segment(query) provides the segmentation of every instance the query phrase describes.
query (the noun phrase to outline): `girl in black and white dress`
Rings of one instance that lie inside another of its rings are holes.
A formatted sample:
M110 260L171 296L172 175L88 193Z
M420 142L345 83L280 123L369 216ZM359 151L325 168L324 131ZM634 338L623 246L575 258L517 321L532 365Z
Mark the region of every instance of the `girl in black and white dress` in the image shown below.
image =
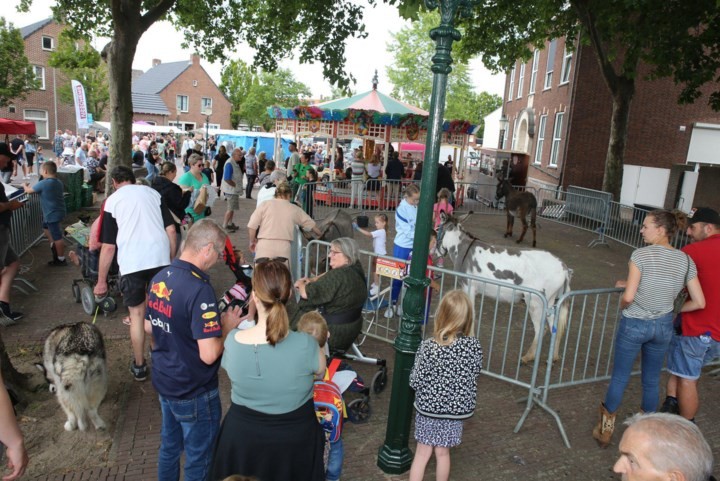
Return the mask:
M436 481L449 480L450 470L450 448L460 444L463 430L463 420L473 416L476 404L477 380L482 368L483 354L479 339L472 337L473 309L471 301L463 291L453 289L443 297L436 314L433 338L423 341L416 355L416 360L410 375L410 385L416 392L415 406L416 410L415 435L418 444L410 472L409 481L419 481L423 479L426 465L434 452L436 459Z

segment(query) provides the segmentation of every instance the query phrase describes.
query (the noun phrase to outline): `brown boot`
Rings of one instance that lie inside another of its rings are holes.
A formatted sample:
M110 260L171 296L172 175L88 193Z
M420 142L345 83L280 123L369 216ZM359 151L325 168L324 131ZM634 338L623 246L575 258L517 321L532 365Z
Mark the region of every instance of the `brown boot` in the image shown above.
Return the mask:
M600 446L604 448L608 446L611 440L615 427L616 414L612 414L607 411L604 404L601 402L600 409L600 420L593 431L593 438L597 441Z

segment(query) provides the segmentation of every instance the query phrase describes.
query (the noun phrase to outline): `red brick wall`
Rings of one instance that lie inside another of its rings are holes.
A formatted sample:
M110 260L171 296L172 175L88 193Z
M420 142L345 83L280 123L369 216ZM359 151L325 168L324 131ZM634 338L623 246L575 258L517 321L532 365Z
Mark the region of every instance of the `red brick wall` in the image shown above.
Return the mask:
M517 88L519 79L520 61L516 66L514 91L510 101L505 102L504 112L509 122L509 131L505 148L509 150L512 145L514 122L520 115L521 111L529 107L533 109L535 129L534 136L529 138L526 147L526 152L529 156L530 162L528 174L530 184L534 180L539 183L557 185L562 167L569 117L569 111L568 107L572 93L573 80L575 73L575 58L573 58L569 82L560 85L561 74L564 50L564 39L557 39L553 64L553 76L550 88L544 89L545 76L547 71L548 42L545 49L541 50L539 55L537 77L535 85L535 92L532 96L528 95L532 70L532 56L526 63L522 91L522 98L517 98ZM559 112L566 112L563 121L561 140L557 159L557 166L549 166L549 162L555 123L555 115ZM544 134L544 143L539 165L536 161L535 154L541 115L547 115L547 119ZM507 94L510 82L509 77L506 81L505 99L509 98Z
M58 128L76 130L75 112L73 104L64 104L57 98L57 124L55 113L55 105L53 91L53 72L55 72L55 83L56 87L69 84L69 80L59 71L48 66L48 60L51 52L42 49L42 36L48 36L53 38L55 49L58 44L60 34L64 27L53 21L32 34L25 39L25 53L31 65L45 66L45 90L38 90L30 92L24 101L20 100L15 100L16 113L10 113L8 108L0 108L0 116L16 120L24 120L23 110L29 109L46 111L48 120L48 140L42 141L46 148L50 145L55 132Z
M198 57L194 57L192 65L159 94L167 106L171 114L169 120L176 121L176 113L175 108L177 95L188 95L188 112L180 114L180 122L195 122L197 128L204 127L207 118L201 114L201 99L205 97L212 98L212 115L210 119L210 124L219 124L221 129L234 129L230 122L231 105L210 77L200 65Z

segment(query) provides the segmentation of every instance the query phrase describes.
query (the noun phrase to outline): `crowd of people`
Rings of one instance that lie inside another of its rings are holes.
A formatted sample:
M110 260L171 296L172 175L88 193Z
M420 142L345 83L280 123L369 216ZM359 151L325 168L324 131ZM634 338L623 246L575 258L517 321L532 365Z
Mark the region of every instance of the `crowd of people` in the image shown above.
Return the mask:
M346 348L355 339L368 284L355 240L340 237L330 244L328 273L293 281L289 268L295 227L321 235L299 192L306 182L315 180L313 164L324 161L316 152L300 152L293 143L287 168L279 168L261 152L215 146L209 159L195 143L178 159L174 139L137 139L150 185L143 185L130 167L117 166L109 173L113 192L103 203L97 233L100 248L95 296L107 296L110 267L117 260L122 300L129 313L132 377L140 382L150 377L160 400L162 422L157 474L160 480L179 480L183 454L185 480L221 480L237 474L264 480L340 480L343 454L342 442L329 443L313 405L313 383L327 372L326 341L331 350ZM611 443L617 413L638 353L642 353L642 414L628 420L614 470L622 475L648 469L690 481L711 480L712 453L693 421L699 405L697 385L703 365L720 354L720 302L711 295L720 288L720 278L714 269L720 242L720 215L713 209L699 208L687 219L680 213L655 210L645 217L641 231L647 246L632 253L627 279L617 283L623 289L623 308L616 335L612 376L593 435L603 447ZM419 348L409 380L414 392L416 454L409 474L412 481L423 479L429 459L436 456L436 480L450 479L450 448L462 443L463 423L476 409L477 382L483 363L483 350L473 333L473 303L463 291L449 291L440 300L430 336ZM253 191L258 196L246 228L255 266L247 315L236 306L220 312L209 270L226 256L227 235L239 229L232 223L242 195L251 200ZM67 263L60 224L65 214L56 162L43 162L41 167L42 181L24 187L27 194L41 196L44 228L54 254L50 266ZM8 200L0 183L0 322L10 325L23 317L10 309L10 288L20 262L9 244L9 219L23 203ZM420 190L409 183L395 212L394 258L411 258ZM13 479L20 476L28 463L22 437L8 413L6 395L0 387L0 441L7 446ZM361 149L352 153L351 177L362 169L364 189L382 177L378 156L365 163ZM105 141L76 141L72 161L83 167L106 151ZM373 246L378 254L385 255L388 217L377 215L374 230L355 229L384 245ZM221 225L208 218L207 196L218 188L226 203ZM221 366L230 378L232 405L223 419L217 378ZM453 188L440 187L433 213L436 227L441 213L452 213ZM660 403L660 371L666 356L671 376L662 410L680 415L654 414ZM18 156L18 148L0 142L0 170ZM674 233L684 230L693 242L680 251L670 246ZM399 283L393 285L391 315L400 315ZM400 174L394 152L385 168L386 178ZM317 312L321 319L311 330L302 328ZM65 163L65 133L57 133L63 140L59 159ZM688 292L676 310L674 304L683 287ZM675 452L692 448L692 461ZM148 337L152 340L150 359L146 359ZM657 443L657 436L667 436L666 443ZM329 460L322 458L328 444Z

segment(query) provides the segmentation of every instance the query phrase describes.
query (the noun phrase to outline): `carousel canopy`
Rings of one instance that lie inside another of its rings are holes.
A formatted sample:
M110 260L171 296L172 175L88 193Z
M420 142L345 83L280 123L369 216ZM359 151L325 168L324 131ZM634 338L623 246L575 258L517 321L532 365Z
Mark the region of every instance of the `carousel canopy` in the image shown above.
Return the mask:
M416 114L426 116L430 113L417 107L404 103L374 89L367 92L355 95L350 97L324 102L313 105L322 109L335 110L341 110L352 109L373 111L388 114Z

